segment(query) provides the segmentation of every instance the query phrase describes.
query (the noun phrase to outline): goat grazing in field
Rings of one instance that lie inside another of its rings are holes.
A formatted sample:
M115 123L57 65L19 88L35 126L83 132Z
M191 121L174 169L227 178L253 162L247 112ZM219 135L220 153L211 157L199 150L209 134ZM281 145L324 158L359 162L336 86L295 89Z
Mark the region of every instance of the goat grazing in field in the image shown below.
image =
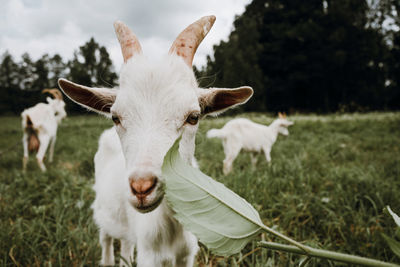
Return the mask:
M151 267L172 264L176 266L192 266L198 249L197 240L193 234L184 230L182 225L174 219L172 211L164 198L164 179L161 172L164 157L176 140L181 136L179 151L183 159L190 164L194 163L195 138L199 119L206 115L219 113L229 108L246 102L253 94L251 87L241 87L233 89L222 89L218 88L204 89L199 88L192 69L192 61L197 48L212 26L215 20L215 16L206 16L188 26L174 41L168 55L157 61L151 61L144 57L138 39L125 24L117 21L114 25L121 48L124 60L119 79L119 87L114 89L91 88L76 84L64 79L59 79L59 84L66 95L79 104L112 118L114 127L104 132L100 137L98 150L95 156L95 186L96 197L92 206L94 211L94 219L100 230L100 241L102 248L101 265L114 265L113 238L121 239L121 256L129 261L133 255L134 246L137 246L137 263L139 267L147 266Z
M29 152L36 152L37 163L42 171L47 171L43 161L48 146L50 143L49 162L53 162L54 149L56 138L58 124L60 124L61 120L66 117L65 104L62 98L62 93L57 89L44 89L41 93L50 93L54 98L47 97L46 99L48 103L39 103L32 107L24 110L21 114L22 119L23 137L22 141L23 143L23 170L26 170L26 166L28 161Z
M241 149L251 152L264 152L267 162L271 162L271 158L270 154L272 146L275 142L279 133L286 136L289 134L287 127L294 123L286 119L286 114L279 113L279 118L277 119L268 126L255 123L248 119L240 118L229 121L222 129L212 129L207 132L207 137L212 138L216 137L222 139L224 148L225 158L223 162L223 173L226 175L231 172L233 162L238 155ZM251 153L251 159L253 166L256 164L256 157Z

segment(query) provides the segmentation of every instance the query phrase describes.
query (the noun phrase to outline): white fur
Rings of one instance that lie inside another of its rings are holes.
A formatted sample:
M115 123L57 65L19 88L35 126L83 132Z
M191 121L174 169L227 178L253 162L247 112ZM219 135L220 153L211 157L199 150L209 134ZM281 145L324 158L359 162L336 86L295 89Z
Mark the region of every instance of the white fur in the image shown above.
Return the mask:
M133 246L137 245L137 266L161 266L168 262L176 266L193 266L195 256L198 250L197 239L173 218L171 211L164 198L158 207L146 214L136 211L137 200L130 190L128 179L132 173L152 172L160 179L157 187L149 196L147 200L150 204L163 196L163 178L161 174L161 168L164 156L177 138L181 135L180 154L190 164L194 164L195 136L198 126L184 123L189 112L200 112L198 96L200 90L197 85L193 72L187 67L182 59L174 55L170 55L157 62L150 62L140 55L129 61L123 66L120 77L120 85L115 102L111 109L111 113L119 116L121 124L104 132L99 141L99 149L95 157L95 169L96 181L94 187L96 198L93 204L94 218L100 229L100 241L103 249L101 265L114 265L114 257L112 251L112 238L121 239L121 256L128 260L132 258Z
M40 144L36 157L39 166L42 171L46 170L43 160L48 146L50 143L49 162L53 161L54 148L55 144L58 125L62 119L66 117L65 104L62 100L47 98L47 103L40 103L30 108L24 110L21 114L22 119L23 139L22 138L24 152L23 161L23 168L25 171L28 158L28 140L29 136L27 130L27 120L28 116L32 120L33 128L37 134Z
M189 164L197 165L194 155L195 147L195 138L198 127L197 118L210 114L214 114L233 106L244 103L250 98L253 92L249 86L233 89L200 89L188 61L173 52L155 62L150 61L139 52L130 58L131 46L125 46L125 41L122 41L125 62L121 70L118 89L112 90L85 87L60 78L59 84L66 95L79 104L113 118L115 124L114 128L105 131L100 138L98 151L95 156L95 186L96 197L93 205L94 219L100 230L100 241L102 248L101 265L114 265L113 239L121 239L121 256L130 263L132 259L134 245L137 249L137 266L142 267L156 267L170 263L175 266L184 267L192 266L198 249L197 240L193 234L184 230L182 225L174 219L172 211L164 198L164 178L161 172L164 157L177 139L181 137L179 151L182 158ZM117 35L124 40L127 35L130 41L137 40L121 23L117 23ZM148 183L155 181L148 191L134 185ZM211 21L212 17L201 19ZM137 51L141 50L137 43ZM125 265L122 260L119 265Z
M233 162L239 153L241 149L251 152L264 152L267 162L271 162L271 157L270 155L271 149L276 140L279 133L285 135L289 134L287 127L293 124L293 122L280 118L275 120L271 125L267 126L255 123L248 119L240 118L229 121L222 129L212 129L207 132L207 138L218 138L222 139L224 148L225 158L223 162L223 171L225 175L231 172ZM251 153L253 166L256 162L256 158Z

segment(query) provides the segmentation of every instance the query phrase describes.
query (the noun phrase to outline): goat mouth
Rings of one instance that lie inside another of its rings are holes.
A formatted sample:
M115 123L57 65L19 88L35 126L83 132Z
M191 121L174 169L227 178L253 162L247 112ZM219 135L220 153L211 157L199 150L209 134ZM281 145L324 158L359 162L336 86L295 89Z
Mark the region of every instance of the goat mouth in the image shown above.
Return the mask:
M147 213L152 211L158 207L163 199L163 194L154 201L150 204L145 206L143 202L141 202L137 205L134 205L134 208L138 211L142 213Z

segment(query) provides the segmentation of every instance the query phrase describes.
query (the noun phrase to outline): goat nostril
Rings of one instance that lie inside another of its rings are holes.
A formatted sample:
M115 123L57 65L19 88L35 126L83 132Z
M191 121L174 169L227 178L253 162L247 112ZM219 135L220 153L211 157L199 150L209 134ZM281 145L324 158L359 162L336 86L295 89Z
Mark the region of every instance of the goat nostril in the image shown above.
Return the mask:
M131 190L134 195L138 194L138 193L135 189L135 185L133 181L130 183L130 186Z
M157 179L156 177L152 177L150 178L134 180L131 181L130 185L132 193L137 196L142 198L147 196L148 195L153 191L157 184Z

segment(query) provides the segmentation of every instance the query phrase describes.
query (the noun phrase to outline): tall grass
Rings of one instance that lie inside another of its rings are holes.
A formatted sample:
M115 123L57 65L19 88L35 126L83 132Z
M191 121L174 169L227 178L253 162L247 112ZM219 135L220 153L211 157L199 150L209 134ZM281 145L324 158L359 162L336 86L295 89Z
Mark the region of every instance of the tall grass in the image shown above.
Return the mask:
M394 224L389 216L383 214L382 209L389 204L395 212L400 213L400 113L372 113L370 114L315 116L294 116L295 125L289 128L289 137L279 137L272 150L272 163L267 164L263 155L259 154L256 168L251 167L249 154L241 153L235 161L232 173L228 176L222 176L222 161L224 156L220 139L205 139L205 132L211 128L220 128L233 117L223 117L202 121L197 137L196 156L203 172L224 183L255 206L266 224L299 241L311 246L364 256L392 262L399 262L381 237L381 232L393 237ZM103 130L111 126L110 122L98 116L80 116L67 119L60 127L56 145L55 160L46 173L41 173L32 157L25 174L21 172L22 158L22 145L0 155L0 266L28 265L37 266L61 265L66 266L96 265L100 258L100 247L98 243L98 232L92 220L91 204L95 196L91 188L93 182L93 157L96 150L98 137ZM249 244L241 254L228 259L213 256L203 246L197 257L197 265L231 266L237 264L244 266L289 266L299 262L299 256L259 249L254 242ZM21 139L20 121L19 117L1 117L0 122L0 151L11 147ZM242 115L260 123L269 124L273 119L263 114ZM310 264L316 266L328 266L335 263L318 260ZM279 241L270 236L264 235L265 240Z

